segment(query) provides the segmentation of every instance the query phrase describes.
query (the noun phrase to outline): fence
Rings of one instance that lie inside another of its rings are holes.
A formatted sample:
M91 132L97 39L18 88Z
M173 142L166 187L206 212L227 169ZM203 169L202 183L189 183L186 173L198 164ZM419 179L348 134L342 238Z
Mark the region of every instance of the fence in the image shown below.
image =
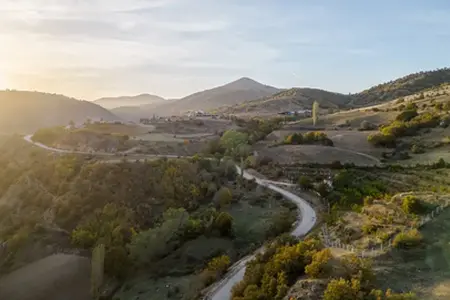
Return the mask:
M393 236L385 242L380 244L376 246L371 249L358 249L351 245L343 243L339 238L332 240L331 236L329 233L328 227L325 223L321 228L320 236L325 246L331 248L337 248L345 250L353 253L361 257L366 257L375 256L391 248L393 243ZM414 226L408 229L420 228L432 220L436 217L446 208L450 205L450 201L447 200L445 205L440 205L435 208L432 212L421 218L419 222Z

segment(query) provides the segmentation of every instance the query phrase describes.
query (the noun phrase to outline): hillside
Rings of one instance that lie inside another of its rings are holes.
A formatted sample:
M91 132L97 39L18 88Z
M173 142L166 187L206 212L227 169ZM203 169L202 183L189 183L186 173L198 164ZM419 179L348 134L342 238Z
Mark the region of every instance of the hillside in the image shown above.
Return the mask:
M116 120L119 118L107 110L91 102L78 100L61 95L36 92L20 91L0 91L0 101L1 105L0 116L0 132L5 133L27 133L32 132L41 127L48 127L58 125L67 125L71 120L75 122L82 122L88 118L95 119L103 118L105 120Z
M249 78L245 77L222 86L199 92L193 94L177 100L172 100L159 106L145 105L134 109L129 107L116 109L113 111L120 116L136 119L140 117L147 117L153 114L162 115L176 115L191 110L211 110L219 107L232 105L246 101L267 97L280 91L279 89L270 86L264 85Z
M141 95L131 96L109 97L103 97L92 102L103 107L107 109L111 109L124 106L127 107L131 106L132 107L144 105L160 103L166 100L161 97L155 95L145 94L139 94Z
M116 163L100 163L95 160L73 155L57 156L32 146L18 136L0 139L0 242L0 286L8 285L7 299L38 299L32 292L48 291L48 298L69 299L73 289L65 289L63 293L54 286L55 282L66 283L69 276L74 279L73 286L79 286L82 294L83 270L77 268L83 261L67 264L54 255L61 252L73 255L88 254L96 244L105 244L105 278L119 277L119 289L113 299L176 299L183 300L200 299L199 292L221 276L231 264L251 252L265 241L289 230L296 217L296 206L280 200L274 193L257 188L255 182L240 182L232 162L223 158L220 163L212 160L189 160L185 159L148 161L120 160ZM52 270L45 273L28 274L27 283L30 289L23 289L23 274L28 270L36 270L37 265L42 270ZM21 269L25 264L34 262L29 268Z
M388 82L371 87L358 93L346 95L327 91L319 89L305 88L291 88L270 96L229 106L224 106L218 109L219 112L224 113L243 115L266 114L275 114L282 111L293 110L310 109L314 101L318 101L321 108L325 109L330 108L339 109L361 107L383 103L402 97L408 96L435 88L439 88L441 85L450 83L450 69L445 68L432 71L414 73Z
M277 113L283 111L290 110L311 109L313 102L317 100L322 108L344 108L352 99L350 96L318 89L306 88L291 88L291 89L283 91L265 98L250 101L232 106L233 107L224 107L218 110L225 113L240 114L253 114L251 113L266 114Z
M356 106L364 106L382 103L393 99L410 95L450 82L450 68L444 68L435 70L415 73L375 86L356 94L352 95L354 97L352 104Z

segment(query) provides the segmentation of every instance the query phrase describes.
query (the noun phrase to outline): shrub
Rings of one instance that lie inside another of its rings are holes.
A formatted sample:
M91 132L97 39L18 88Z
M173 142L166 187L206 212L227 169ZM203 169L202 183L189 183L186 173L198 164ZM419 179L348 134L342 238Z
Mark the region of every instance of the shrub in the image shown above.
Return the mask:
M402 199L402 209L405 213L410 214L419 214L423 213L427 209L426 208L420 200L413 196L409 195Z
M214 228L218 230L219 231L221 236L231 236L232 232L232 229L233 219L231 215L225 212L221 212L216 218L214 221Z
M413 144L411 148L411 152L415 154L417 154L424 153L425 151L425 150L422 146L417 144Z
M232 195L231 190L225 187L221 187L215 194L213 200L213 201L218 208L226 206L230 204L232 200Z
M366 206L372 205L374 200L372 196L366 196L363 201L365 207Z
M408 249L416 247L420 245L423 239L422 235L421 234L417 229L413 229L406 232L403 232L396 235L392 243L393 247L401 249Z
M305 267L305 273L309 276L313 278L317 278L321 277L326 276L330 273L331 269L331 267L329 263L332 257L330 249L323 249L313 255L311 263Z
M373 224L364 224L362 227L362 231L366 234L368 235L376 232L377 230L377 226Z
M394 148L396 145L395 137L391 134L387 134L375 133L377 134L372 134L368 136L368 142L373 145L377 147L381 147Z
M299 184L301 188L306 189L311 189L313 186L312 182L310 178L304 175L301 175L298 180L298 184Z
M225 273L230 265L231 261L228 255L222 255L212 259L208 264L207 266L207 270L210 271L217 273L217 277L219 277Z
M362 295L360 283L357 279L350 280L346 280L341 278L339 279L334 279L329 282L323 296L323 300L343 300L358 299L362 299Z
M415 117L418 116L417 110L406 110L400 113L400 114L396 116L396 120L398 121L402 121L404 122L409 121Z
M364 119L361 123L359 128L358 129L359 131L363 131L372 130L376 129L376 126L372 123L369 122L365 120Z

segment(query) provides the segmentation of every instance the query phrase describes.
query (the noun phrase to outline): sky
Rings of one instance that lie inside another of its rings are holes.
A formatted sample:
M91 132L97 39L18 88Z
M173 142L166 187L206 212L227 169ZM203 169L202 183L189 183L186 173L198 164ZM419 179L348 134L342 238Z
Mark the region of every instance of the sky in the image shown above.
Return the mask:
M34 90L59 93L87 100L93 100L100 97L150 93L169 98L181 97L195 92L224 84L242 77L249 77L265 84L283 88L294 87L315 87L343 93L357 92L376 84L418 71L450 66L450 0L369 1L353 0L99 0L0 0L0 89Z

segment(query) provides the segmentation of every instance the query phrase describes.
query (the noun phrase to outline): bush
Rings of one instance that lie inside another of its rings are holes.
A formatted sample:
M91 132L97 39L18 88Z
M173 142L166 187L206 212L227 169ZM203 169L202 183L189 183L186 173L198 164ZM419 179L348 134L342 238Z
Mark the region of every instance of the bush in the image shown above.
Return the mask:
M219 277L224 274L227 270L231 263L230 257L226 255L222 255L214 258L208 263L207 268L208 271L215 272L217 277Z
M331 270L330 261L332 257L330 249L323 249L313 255L311 263L305 267L305 273L309 276L313 278L325 277L328 276Z
M301 175L298 180L298 184L299 184L301 188L306 189L311 189L313 186L312 182L310 178L304 175Z
M411 120L415 117L418 116L417 110L406 110L397 115L396 120L399 121L406 122Z
M227 236L231 236L232 232L232 229L233 219L231 215L225 212L224 212L219 213L219 214L214 221L213 225L215 229L217 229L220 233L220 235L225 237Z
M215 194L213 200L213 201L216 206L216 207L221 208L226 206L230 204L232 200L232 194L229 188L223 187L221 187Z
M410 214L420 214L425 212L426 208L420 200L413 196L409 195L402 199L402 209L405 213Z
M369 206L373 204L374 200L372 196L366 196L363 201L364 205L365 206Z
M363 294L361 291L360 283L357 279L350 280L346 280L342 278L338 279L334 279L329 282L326 289L324 293L323 300L339 300L362 299Z
M423 239L422 235L421 234L417 229L413 229L406 232L403 232L396 235L392 243L393 247L401 249L408 249L416 247L420 245Z
M425 151L425 150L422 146L417 144L413 144L411 148L411 152L415 154L417 154L424 153Z
M368 136L368 142L373 145L377 147L382 147L393 148L396 146L396 142L395 138L396 137L391 134L387 134L375 133L377 134L372 134Z
M369 122L365 120L364 119L361 123L359 128L357 129L360 131L364 131L373 130L377 128L374 124Z
M295 133L286 137L284 141L285 144L299 145L302 144L321 144L327 146L333 146L333 142L332 140L328 138L326 134L322 132L308 132L303 134L299 133Z

